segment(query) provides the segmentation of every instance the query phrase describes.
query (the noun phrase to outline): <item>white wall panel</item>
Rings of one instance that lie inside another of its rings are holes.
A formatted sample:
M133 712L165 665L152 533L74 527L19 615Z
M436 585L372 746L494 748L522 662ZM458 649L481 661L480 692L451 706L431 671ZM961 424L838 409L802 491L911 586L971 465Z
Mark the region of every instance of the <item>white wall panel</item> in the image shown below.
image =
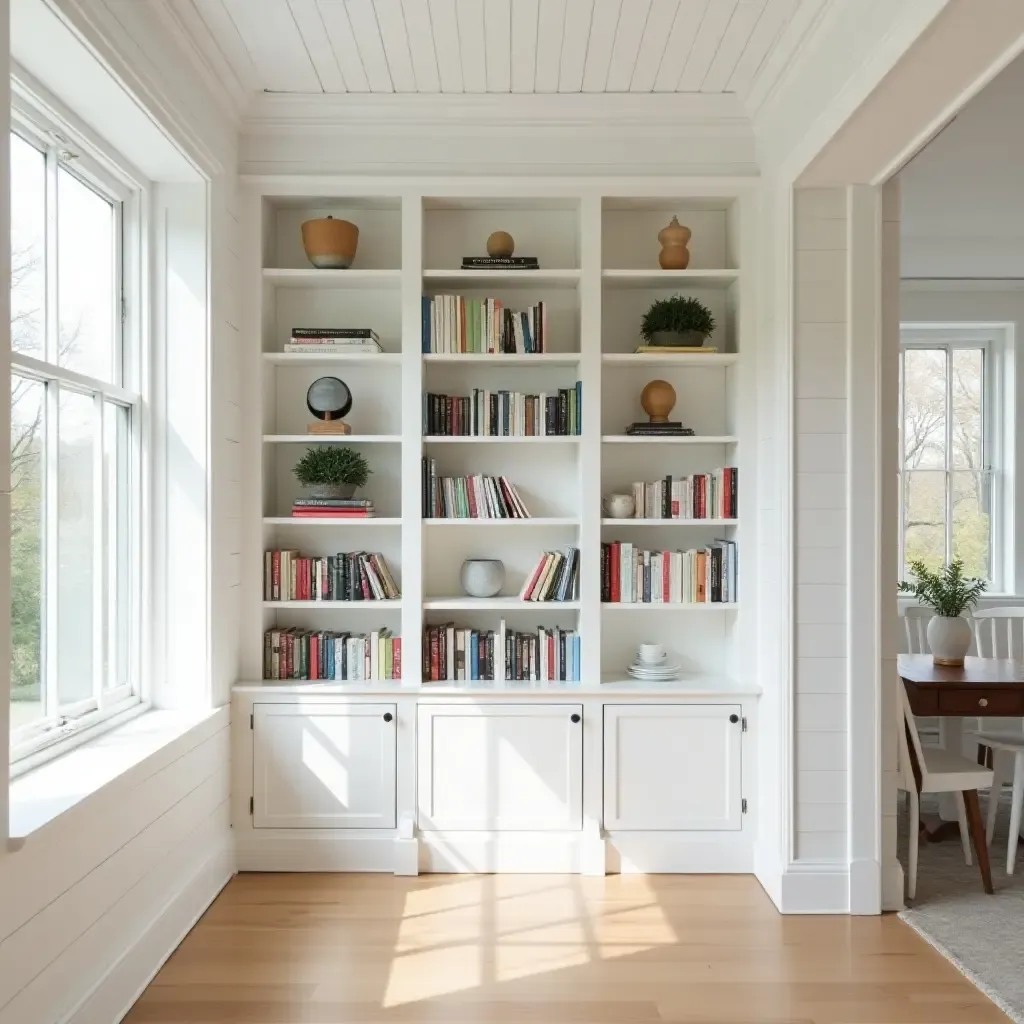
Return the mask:
M254 63L263 89L287 92L321 92L321 86L290 8L286 3L261 6L261 17L252 17L250 0L222 0Z
M559 75L559 92L581 92L593 13L593 0L567 0Z
M535 91L539 93L556 93L559 87L562 45L566 19L566 0L544 0L534 20L536 27L536 58ZM517 4L516 12L516 30L526 35L530 21L521 30ZM517 52L530 44L524 40L517 45ZM516 66L513 70L513 82L516 82ZM531 91L520 87L514 91Z
M652 0L644 27L636 60L629 86L631 92L649 92L654 88L656 77L659 71L681 0Z
M394 87L378 24L374 3L370 0L346 0L346 8L353 36L358 47L362 65L372 92L393 92Z
M375 0L374 8L386 61L394 91L401 93L417 92L416 77L414 71L408 37L406 20L401 0Z
M484 26L484 9L481 0L456 0L456 14L458 33L458 43L462 65L463 89L465 93L483 93L487 91L486 52L486 40Z
M455 0L429 0L429 5L441 91L447 93L463 93L463 75L460 50L459 31Z
M260 88L260 74L255 65L252 57L232 17L225 6L225 0L191 0L218 47L242 85L251 90Z
M370 85L345 4L332 2L320 5L321 16L336 57L347 91L361 93L370 92Z
M801 0L769 0L752 31L745 47L727 83L727 90L746 95L768 54Z
M588 41L582 87L585 92L604 92L606 88L610 61L619 23L622 4L621 0L595 0Z
M765 8L766 0L740 0L737 4L701 84L701 91L712 93L724 91L741 56L747 47L753 30Z
M708 5L690 51L688 60L679 81L677 89L682 92L692 92L700 90L710 66L719 48L736 6L736 0L718 0Z
M629 91L637 61L638 53L650 12L651 0L632 0L627 4L623 4L620 10L619 18L609 65L605 89L609 92L624 92Z
M486 42L486 83L488 92L499 93L511 91L512 10L511 0L485 0L484 13L484 26ZM535 52L535 48L531 48L531 52Z
M429 5L422 0L401 0L406 24L406 33L417 91L421 93L436 93L440 91L440 81Z
M698 32L708 6L708 0L680 0L662 57L654 85L654 90L660 92L673 92L677 90L681 77L688 62Z
M345 92L345 82L319 10L316 0L289 0L291 11L323 91L329 93Z

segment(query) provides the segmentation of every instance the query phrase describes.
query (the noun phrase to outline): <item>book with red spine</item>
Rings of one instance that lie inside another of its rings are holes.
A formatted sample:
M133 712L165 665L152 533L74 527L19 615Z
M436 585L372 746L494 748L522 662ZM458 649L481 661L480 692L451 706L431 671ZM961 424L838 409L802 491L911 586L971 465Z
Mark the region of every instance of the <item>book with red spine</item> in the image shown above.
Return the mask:
M672 601L670 584L671 572L671 553L666 551L661 553L662 557L662 602L667 603Z
M402 667L401 660L402 642L401 637L393 637L392 680L402 680Z

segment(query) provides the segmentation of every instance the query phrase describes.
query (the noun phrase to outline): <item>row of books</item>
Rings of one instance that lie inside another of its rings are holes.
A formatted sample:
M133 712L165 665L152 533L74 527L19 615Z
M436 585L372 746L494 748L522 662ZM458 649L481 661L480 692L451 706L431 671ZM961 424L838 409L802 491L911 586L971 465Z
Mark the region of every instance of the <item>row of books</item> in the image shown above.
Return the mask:
M264 632L264 679L270 680L345 681L384 681L401 679L401 638L384 629L365 634L275 627Z
M351 601L394 600L400 598L400 591L383 555L378 553L356 552L340 553L330 556L308 557L295 550L273 550L265 552L264 575L264 599L270 601Z
M508 478L479 475L467 477L442 477L437 474L437 460L425 456L422 460L422 514L424 518L521 519L530 518L530 514L515 487Z
M582 384L578 381L574 388L559 389L556 394L532 395L516 392L475 389L470 397L452 396L428 392L423 394L422 413L422 428L425 436L576 436L580 434L581 418Z
M727 467L706 473L680 477L667 476L652 482L634 482L632 488L637 518L694 519L732 519L738 516L738 471L736 467Z
M534 256L510 256L484 257L462 256L461 269L490 270L534 270L539 269L539 258Z
M547 333L547 313L543 300L523 311L516 311L506 307L498 298L477 299L451 295L439 295L434 297L422 296L422 352L454 354L531 354L544 352Z
M453 622L442 625L428 625L423 628L422 643L422 681L479 681L495 679L496 632L457 627Z
M734 603L737 598L737 555L735 542L717 539L711 547L681 551L648 551L624 542L603 543L601 551L601 600L607 603Z
M520 594L522 600L541 602L553 602L574 600L578 598L579 573L579 548L572 547L563 551L546 551L528 577Z
M371 518L375 516L374 501L367 499L345 499L301 498L294 500L291 512L292 517L348 519Z
M534 633L506 632L504 645L505 659L504 679L514 681L580 681L580 634L573 630L549 629L541 627Z
M371 328L306 328L300 327L291 329L290 339L284 346L285 353L295 353L326 354L344 352L382 352L380 341L376 333Z

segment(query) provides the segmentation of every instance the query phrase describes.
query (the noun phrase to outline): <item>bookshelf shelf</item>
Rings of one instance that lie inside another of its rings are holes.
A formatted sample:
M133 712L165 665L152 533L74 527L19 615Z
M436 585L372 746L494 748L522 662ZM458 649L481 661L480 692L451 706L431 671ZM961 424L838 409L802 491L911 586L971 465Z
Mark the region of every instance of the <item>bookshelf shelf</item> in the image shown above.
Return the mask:
M621 288L668 288L675 289L687 286L698 287L728 287L738 281L740 274L739 270L723 269L719 270L709 269L666 270L656 269L607 269L602 272L602 280L606 286Z
M579 518L563 517L531 517L518 519L508 518L427 518L423 520L423 524L428 527L445 527L458 526L481 527L577 527L580 523Z
M690 527L695 526L721 528L735 527L739 525L739 519L719 519L645 518L604 518L600 521L602 526L630 527L650 527L681 526Z
M739 353L662 353L602 353L602 363L609 367L617 366L663 368L684 368L688 371L695 368L714 369L735 365L739 360Z
M502 617L517 628L552 622L579 631L582 686L598 689L604 678L621 679L640 642L660 642L677 652L689 678L748 679L757 673L758 548L738 527L758 510L759 466L740 457L756 447L756 307L746 289L757 254L752 205L757 184L730 179L679 179L677 196L666 179L638 179L621 195L625 181L462 178L391 190L384 178L367 194L347 195L357 179L316 180L285 176L252 185L259 194L250 214L258 232L243 255L253 300L243 327L250 394L242 446L244 527L242 677L259 678L263 665L263 633L275 620L300 629L337 628L359 610L349 629L387 627L402 639L405 685L420 687L422 626L454 619L474 628L495 628ZM737 541L739 604L602 604L601 545L619 540L654 549L699 548ZM581 434L561 436L423 436L423 394L469 395L480 388L540 395L576 385L582 383ZM299 548L312 558L361 547L379 550L392 568L404 596L395 601L263 602L263 548ZM507 309L526 311L544 303L544 353L423 353L423 297L495 298ZM631 490L633 482L707 474L733 465L742 469L737 519L611 519L602 512L602 496ZM292 470L306 446L353 445L368 461L373 474L359 494L373 500L379 519L287 516L301 491ZM423 456L446 478L503 477L513 481L533 519L423 519ZM708 342L717 352L638 352L641 320L652 302L673 294L691 295L707 305L718 325ZM356 268L320 271L306 265L300 230L305 219L329 215L346 217L361 228ZM580 549L578 600L528 603L516 595L543 552L570 546ZM351 436L307 434L306 391L315 378L335 374L352 391ZM638 398L645 385L656 377L668 381L677 393L674 416L698 433L687 437L628 436L618 431L645 417ZM374 329L386 351L287 353L280 348L295 327ZM498 227L514 235L517 254L537 255L541 270L459 270L463 255L484 252L486 238ZM511 596L479 600L460 596L459 567L468 558L501 558ZM656 268L658 234L675 214L691 228L692 270L666 271ZM604 608L635 614L604 616Z
M263 434L263 440L264 444L341 444L364 443L391 444L402 444L402 435L367 435L363 434L337 435L302 434Z
M581 440L580 435L550 436L453 436L426 435L422 439L425 444L458 444L473 443L496 444L539 444L544 445L567 444L579 444Z
M262 606L267 609L296 609L326 611L378 610L400 609L403 603L401 599L389 600L333 601L307 601L303 600L287 601L263 601Z
M517 597L476 598L457 596L424 599L423 610L455 610L468 611L491 610L534 610L538 609L553 610L578 610L582 604L579 600L567 601L525 601Z
M604 435L602 439L602 444L629 444L688 445L737 445L739 438L733 435L665 436Z
M263 359L266 364L276 366L356 365L400 366L402 359L401 354L391 353L361 352L351 353L327 353L323 354L303 353L264 352Z
M399 517L356 517L348 518L326 517L298 517L288 516L278 517L268 516L263 518L263 525L293 527L348 527L352 526L365 527L399 527L403 524Z
M579 285L581 274L580 270L565 269L520 271L514 270L494 270L428 269L423 271L423 280L428 289L433 286L468 288L498 284L525 288L536 287L548 287L575 288Z
M402 280L401 271L396 269L357 269L339 270L310 268L265 268L262 272L263 279L266 284L278 288L321 288L344 289L399 288Z
M579 364L581 357L580 353L553 353L545 352L536 354L514 353L488 354L468 353L460 354L438 353L422 354L424 363L441 364L484 365L495 366L522 366L526 365L547 366L571 366Z
M690 603L670 602L654 603L632 602L602 602L601 606L603 610L616 611L654 611L659 613L670 612L696 612L700 613L736 611L739 607L739 603Z

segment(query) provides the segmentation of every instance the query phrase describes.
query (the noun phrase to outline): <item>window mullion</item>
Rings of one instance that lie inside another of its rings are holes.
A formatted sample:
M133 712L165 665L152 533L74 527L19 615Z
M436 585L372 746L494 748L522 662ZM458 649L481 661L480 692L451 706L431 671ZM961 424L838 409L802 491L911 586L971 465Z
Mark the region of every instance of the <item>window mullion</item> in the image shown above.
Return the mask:
M59 447L59 386L53 381L45 385L44 397L45 409L43 431L44 458L43 463L43 564L44 568L43 595L43 667L44 713L49 719L57 718L59 702L58 696L59 656L58 634L59 630L59 478L58 469Z
M59 308L58 212L58 158L55 150L51 146L45 152L45 234L44 251L45 275L44 360L54 364L58 362L60 336Z
M898 428L898 510L899 518L898 541L898 562L901 580L906 573L905 552L905 524L906 520L905 499L906 492L905 433L905 403L906 369L905 349L901 349L899 355L899 405Z
M953 425L952 374L953 370L952 347L947 345L945 349L946 370L945 381L945 536L946 563L952 562L953 557Z
M103 689L109 642L108 615L109 569L104 551L106 545L108 505L104 476L106 435L104 427L104 400L102 395L96 395L93 400L93 428L95 440L93 466L93 685L93 693L98 706L102 706Z

